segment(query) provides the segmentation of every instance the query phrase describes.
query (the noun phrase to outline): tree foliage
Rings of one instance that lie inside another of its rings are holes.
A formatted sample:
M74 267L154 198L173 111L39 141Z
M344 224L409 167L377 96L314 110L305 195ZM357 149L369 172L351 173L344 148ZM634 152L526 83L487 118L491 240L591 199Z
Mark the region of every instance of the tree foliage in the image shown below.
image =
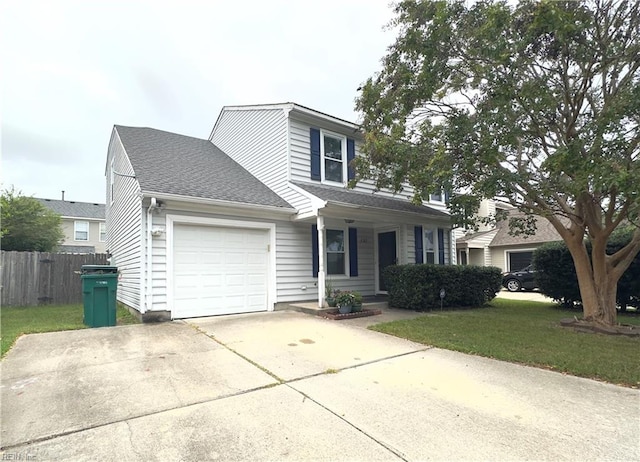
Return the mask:
M608 324L615 322L615 285L640 249L640 229L636 230L629 244L613 255L606 256L607 239L621 223L639 223L640 201L639 123L640 119L640 5L634 1L616 0L572 1L523 1L515 5L497 1L406 1L396 3L392 25L399 35L382 61L382 70L366 81L356 102L365 132L364 156L357 160L358 179L373 178L377 186L401 190L403 180L414 186L416 201L442 189L451 190L450 209L459 226L473 226L475 213L482 198L499 198L517 207L526 216L516 229L530 234L536 230L527 225L527 216L538 215L549 220L567 243L575 264L587 320ZM593 262L586 253L585 236L593 243Z
M3 191L0 196L1 216L1 223L0 234L2 250L13 251L52 251L60 244L64 236L61 225L61 217L45 207L34 198L25 196L13 189Z
M581 301L581 297L575 269L571 255L565 243L561 241L547 243L537 248L533 254L532 262L536 272L536 279L540 292L549 297L562 302L565 306L572 306ZM640 299L640 254L638 254L618 282L617 298L616 302L621 311L625 311L628 305L635 305L639 307ZM628 244L632 237L634 230L630 227L623 227L613 233L607 244L607 254L613 254ZM591 245L587 241L587 252L592 253Z

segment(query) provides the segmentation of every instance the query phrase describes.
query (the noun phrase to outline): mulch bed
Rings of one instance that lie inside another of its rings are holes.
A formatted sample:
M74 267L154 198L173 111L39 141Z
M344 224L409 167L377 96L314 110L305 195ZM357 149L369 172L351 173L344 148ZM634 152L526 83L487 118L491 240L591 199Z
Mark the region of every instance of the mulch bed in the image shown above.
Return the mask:
M560 321L560 326L565 327L572 328L577 331L582 332L607 334L608 335L623 335L633 337L640 337L640 326L628 325L619 325L611 327L598 325L574 318L567 318Z
M358 312L353 312L345 314L340 314L338 310L334 310L325 312L320 315L329 319L336 320L351 319L370 316L382 314L382 310L372 309L363 309Z

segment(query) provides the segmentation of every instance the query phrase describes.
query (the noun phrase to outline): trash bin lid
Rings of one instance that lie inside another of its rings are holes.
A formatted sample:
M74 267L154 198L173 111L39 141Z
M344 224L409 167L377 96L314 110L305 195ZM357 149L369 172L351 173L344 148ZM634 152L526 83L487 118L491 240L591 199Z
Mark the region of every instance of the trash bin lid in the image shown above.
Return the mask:
M113 266L105 265L83 265L81 268L81 274L114 274L118 272L117 267Z

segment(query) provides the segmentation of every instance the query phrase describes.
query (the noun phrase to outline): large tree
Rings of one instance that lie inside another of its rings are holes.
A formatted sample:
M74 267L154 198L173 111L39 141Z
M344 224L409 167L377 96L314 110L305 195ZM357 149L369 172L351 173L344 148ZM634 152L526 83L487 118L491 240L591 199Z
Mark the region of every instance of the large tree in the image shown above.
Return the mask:
M13 189L3 191L0 197L1 216L0 229L0 245L2 250L13 251L54 251L64 237L61 226L61 217L45 207L38 200L23 195Z
M463 226L470 225L481 198L499 198L511 203L524 213L525 218L511 223L513 232L534 233L534 214L548 219L566 242L575 264L586 321L608 325L616 323L616 283L640 250L640 195L639 129L640 113L640 7L638 1L523 1L515 5L506 2L426 1L401 1L395 5L395 18L390 25L399 33L382 62L382 70L366 81L356 101L365 134L365 156L357 161L358 178L374 178L378 187L400 189L403 180L415 187L417 201L443 188L453 191L449 204L456 221ZM630 243L610 256L606 254L607 242L613 231L624 222L637 226ZM591 259L585 246L585 239L592 241Z

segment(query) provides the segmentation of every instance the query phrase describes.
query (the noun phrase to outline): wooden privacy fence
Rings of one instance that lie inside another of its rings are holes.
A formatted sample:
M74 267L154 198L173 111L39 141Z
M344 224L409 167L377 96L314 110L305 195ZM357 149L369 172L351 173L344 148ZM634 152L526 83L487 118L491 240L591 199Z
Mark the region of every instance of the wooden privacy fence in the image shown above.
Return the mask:
M79 272L83 265L107 265L107 254L69 254L42 252L27 252L1 251L1 306L28 306L48 304L66 304L82 302L82 286Z

